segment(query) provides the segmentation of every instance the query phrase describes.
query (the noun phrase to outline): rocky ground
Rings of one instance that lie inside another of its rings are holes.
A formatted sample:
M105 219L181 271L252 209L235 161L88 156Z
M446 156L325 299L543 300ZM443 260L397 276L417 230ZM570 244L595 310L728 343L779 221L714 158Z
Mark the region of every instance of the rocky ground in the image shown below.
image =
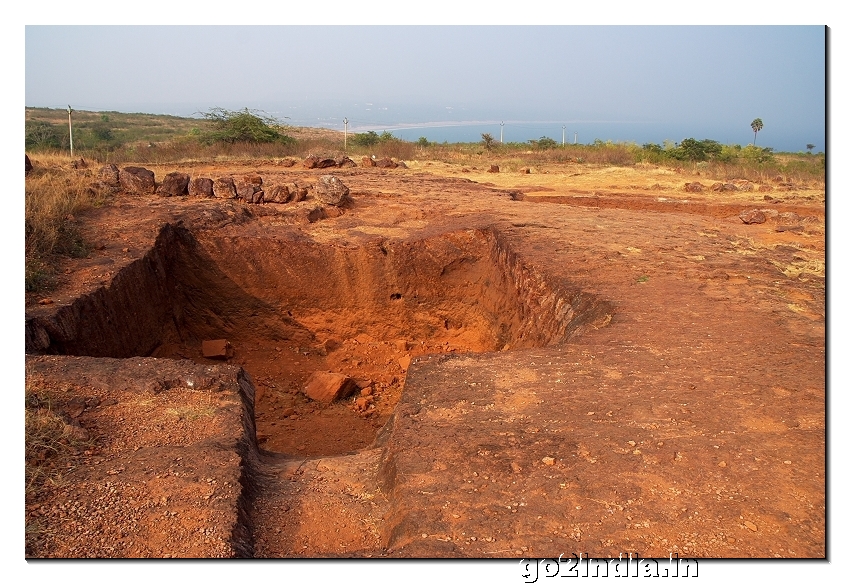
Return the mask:
M65 260L55 292L27 296L28 385L65 414L80 446L27 501L28 557L318 557L531 557L576 554L712 557L825 557L825 192L777 180L733 185L653 167L596 169L574 164L497 173L435 162L407 162L408 169L350 168L315 170L261 162L250 166L205 164L152 167L158 178L174 170L205 177L260 175L267 182L315 184L320 174L333 173L350 188L350 200L341 206L322 205L312 196L298 203L256 205L221 199L118 195L115 203L75 218L93 250L87 258ZM354 395L331 403L314 402L301 389L317 369L343 373L358 383ZM201 342L222 337L233 346L226 363L203 357Z

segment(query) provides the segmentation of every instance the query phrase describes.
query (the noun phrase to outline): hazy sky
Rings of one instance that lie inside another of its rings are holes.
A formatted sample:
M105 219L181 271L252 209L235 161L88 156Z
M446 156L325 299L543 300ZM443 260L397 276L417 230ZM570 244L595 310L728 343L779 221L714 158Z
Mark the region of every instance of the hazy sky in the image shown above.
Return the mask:
M826 32L823 26L458 26L27 26L25 33L25 105L188 115L214 107L260 109L302 125L315 124L342 128L342 116L350 118L350 129L436 122L501 120L562 123L606 135L582 137L642 141L692 137L739 143L751 141L750 121L759 116L765 123L756 143L800 151L808 143L825 144Z

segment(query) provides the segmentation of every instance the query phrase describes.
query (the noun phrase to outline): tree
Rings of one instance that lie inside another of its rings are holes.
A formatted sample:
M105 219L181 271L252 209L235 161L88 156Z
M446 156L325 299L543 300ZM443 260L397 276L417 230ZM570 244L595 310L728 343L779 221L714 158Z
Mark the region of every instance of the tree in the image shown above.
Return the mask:
M354 136L352 141L357 145L367 147L376 145L380 140L380 136L376 132L372 131L366 131L368 132L357 134Z
M808 150L810 154L811 152L815 147L815 145L810 143L806 145L807 150Z
M231 111L221 108L213 108L209 112L201 114L204 118L213 122L214 129L203 136L202 140L208 143L223 142L231 144L240 142L263 143L279 142L290 143L295 140L277 131L280 124L276 118L258 113L247 108L240 111Z
M495 141L493 137L490 133L481 133L482 141L484 146L488 151L492 149Z
M557 147L557 143L554 139L544 136L536 141L536 146L540 149L551 149Z
M48 149L53 148L58 149L64 146L64 137L60 129L45 121L25 121L25 149Z
M756 118L751 122L751 127L754 132L754 140L753 144L755 145L757 133L763 129L763 122L760 118Z

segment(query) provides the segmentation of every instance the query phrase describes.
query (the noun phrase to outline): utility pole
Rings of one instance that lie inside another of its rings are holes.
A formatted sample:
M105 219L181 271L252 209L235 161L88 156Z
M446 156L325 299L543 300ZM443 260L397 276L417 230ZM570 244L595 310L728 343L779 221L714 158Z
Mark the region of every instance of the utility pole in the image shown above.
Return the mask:
M349 122L348 121L347 117L343 119L344 123L344 129L345 127L344 134L344 150L347 150L347 126Z
M71 115L73 110L69 104L68 106L69 130L70 148L71 158L75 157L74 156L73 145L72 124Z
M566 146L565 145L565 130L566 126L564 124L562 127L562 147Z
M500 125L501 125L500 134L500 143L503 143L503 134L504 122L502 121Z
M576 131L574 138L574 144L578 143L577 142L577 133Z

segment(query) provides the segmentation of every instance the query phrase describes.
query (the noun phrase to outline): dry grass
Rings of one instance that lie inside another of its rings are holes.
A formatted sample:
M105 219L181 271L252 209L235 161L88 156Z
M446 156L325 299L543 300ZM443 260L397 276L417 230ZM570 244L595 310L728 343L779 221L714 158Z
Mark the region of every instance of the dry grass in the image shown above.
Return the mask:
M75 215L89 208L104 204L109 198L108 193L95 188L91 170L73 170L67 157L52 155L43 155L31 158L35 168L26 179L25 194L25 219L26 291L36 291L48 287L56 257L61 255L77 257L85 256L88 251L76 227Z
M34 505L51 488L62 484L62 470L74 454L91 444L85 430L73 424L63 412L55 407L51 395L41 387L33 386L28 378L25 389L25 502L28 507ZM27 555L45 533L45 526L34 513L27 512L25 526L25 544Z

